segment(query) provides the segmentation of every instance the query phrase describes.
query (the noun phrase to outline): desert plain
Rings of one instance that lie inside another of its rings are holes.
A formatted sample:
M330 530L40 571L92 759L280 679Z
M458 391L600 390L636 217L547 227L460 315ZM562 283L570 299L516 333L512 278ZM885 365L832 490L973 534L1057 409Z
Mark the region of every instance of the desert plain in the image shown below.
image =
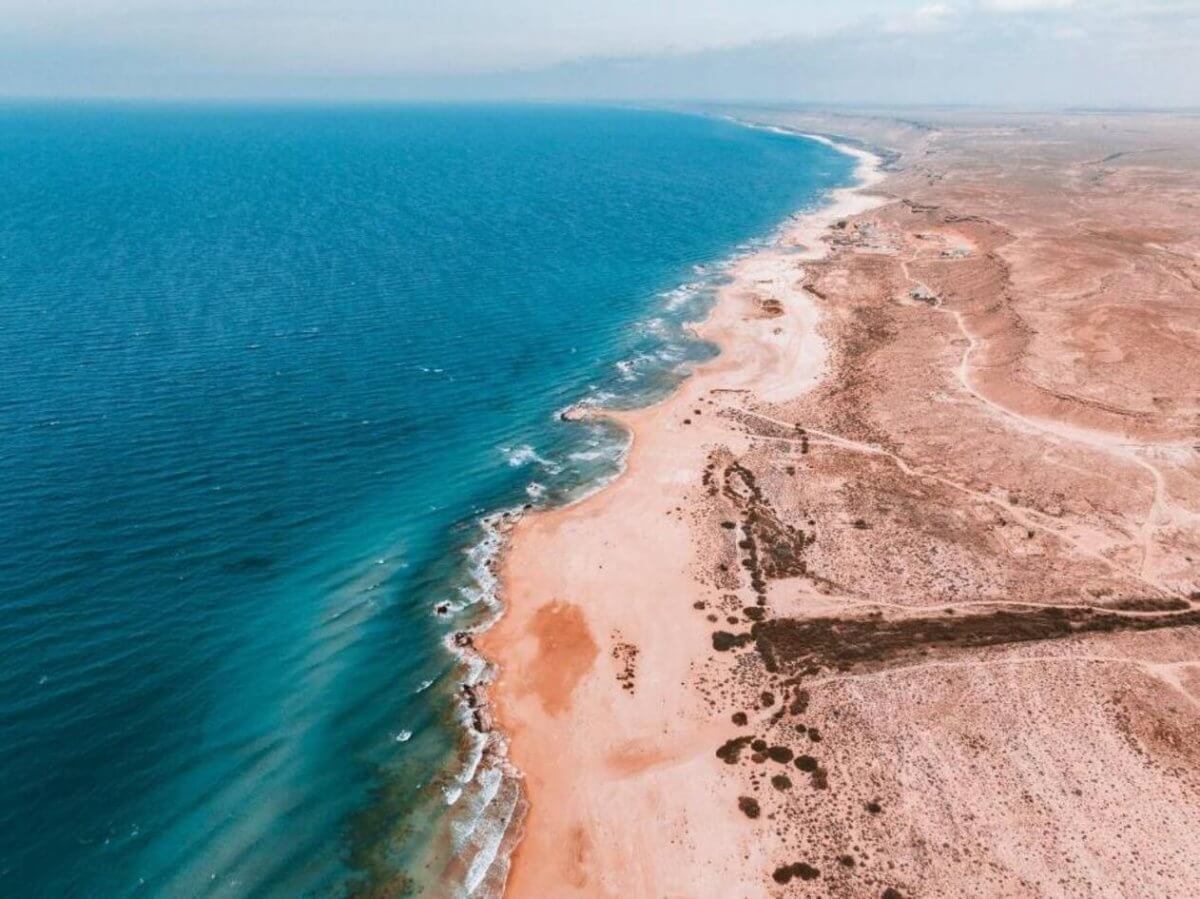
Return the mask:
M841 113L737 108L721 114L834 140L859 157L859 183L818 212L794 217L768 248L740 260L699 335L721 349L664 402L617 416L633 437L624 475L578 504L525 516L500 560L505 616L477 642L498 669L488 697L520 778L527 812L503 890L509 897L1022 896L1192 896L1200 894L1200 117L1165 113L1032 113L920 110Z

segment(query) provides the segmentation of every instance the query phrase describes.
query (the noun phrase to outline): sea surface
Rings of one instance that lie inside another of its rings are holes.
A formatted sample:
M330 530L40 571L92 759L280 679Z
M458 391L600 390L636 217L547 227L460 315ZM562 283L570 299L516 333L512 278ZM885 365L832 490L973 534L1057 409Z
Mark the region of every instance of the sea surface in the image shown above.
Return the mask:
M7 105L0 109L0 889L4 897L389 896L430 876L427 843L444 823L463 741L457 700L460 665L444 641L486 602L480 517L500 509L564 501L618 471L625 439L602 425L562 423L557 413L574 402L641 403L665 390L711 349L688 338L682 324L704 314L725 261L851 177L852 160L814 142L698 116L610 108Z

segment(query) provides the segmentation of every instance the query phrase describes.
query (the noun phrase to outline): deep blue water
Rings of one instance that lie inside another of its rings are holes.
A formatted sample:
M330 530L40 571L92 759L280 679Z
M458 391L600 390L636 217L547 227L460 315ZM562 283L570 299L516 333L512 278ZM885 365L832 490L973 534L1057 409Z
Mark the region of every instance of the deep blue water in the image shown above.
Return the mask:
M437 602L462 600L466 548L477 539L479 514L535 497L547 502L616 466L615 435L557 421L556 411L583 396L618 402L662 388L705 349L682 338L679 322L702 311L713 264L849 177L850 160L811 142L692 116L589 108L240 108L110 106L0 107L0 896L336 896L387 874L431 825L401 819L454 753L453 661L440 640L456 623L431 614Z

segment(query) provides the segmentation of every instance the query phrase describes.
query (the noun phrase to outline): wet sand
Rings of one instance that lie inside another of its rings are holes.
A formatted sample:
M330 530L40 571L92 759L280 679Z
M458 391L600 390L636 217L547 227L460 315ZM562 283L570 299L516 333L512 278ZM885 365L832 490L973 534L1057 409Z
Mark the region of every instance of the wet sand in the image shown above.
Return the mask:
M625 474L584 502L523 518L500 562L506 614L478 645L500 668L489 694L529 807L506 886L507 896L667 896L1192 895L1200 885L1200 635L1194 603L1200 592L1200 177L1196 120L1163 116L836 115L736 109L739 118L811 132L843 135L885 152L886 173L862 153L864 188L840 193L827 211L789 223L774 246L741 261L700 333L722 349L663 403L619 416L634 436Z

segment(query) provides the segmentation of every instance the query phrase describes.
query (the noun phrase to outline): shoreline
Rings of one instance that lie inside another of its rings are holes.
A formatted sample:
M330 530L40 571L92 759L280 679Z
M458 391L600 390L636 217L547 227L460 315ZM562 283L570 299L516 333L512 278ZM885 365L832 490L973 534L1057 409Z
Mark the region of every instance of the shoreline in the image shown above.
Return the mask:
M529 661L527 633L509 634L516 617L529 617L513 598L526 593L512 571L530 531L587 521L594 505L609 507L613 496L637 479L642 444L653 435L667 436L669 431L655 425L676 410L691 408L715 378L740 377L739 387L775 400L790 391L805 391L821 378L827 352L818 330L820 311L804 287L793 284L782 288L786 330L773 313L741 328L735 320L745 311L745 291L753 292L768 277L802 276L795 263L819 259L827 252L820 239L838 220L864 212L885 200L867 193L884 180L883 159L870 151L814 134L738 120L745 127L764 127L824 144L857 160L853 183L827 192L818 208L790 216L764 245L730 262L728 283L718 290L717 299L704 318L689 327L696 337L717 345L717 356L697 366L667 396L646 407L630 410L597 410L591 414L617 422L629 435L622 471L564 506L537 510L514 521L497 553L499 613L475 633L472 647L489 666L477 691L493 717L497 743L508 750L503 762L521 786L523 814L502 840L513 849L506 860L497 852L487 895L537 895L539 889L562 882L558 871L527 873L531 827L543 827L545 809L538 808L538 762L520 764L527 742L536 742L539 730L516 708L530 700L556 718L567 712L577 683L589 674L600 652L576 605L554 600L548 618L536 626L534 657L550 655L553 669L539 673L565 675L568 689L548 692L527 680L514 689L515 669ZM614 652L624 667L618 678L629 693L650 677L637 645L621 638ZM618 765L647 770L657 765L654 750L626 746ZM557 835L578 846L580 856L601 851L579 827ZM684 434L676 428L668 429L675 442L685 438L693 450L704 443L703 429L698 427ZM598 885L568 877L566 882L577 888L576 894L595 894ZM650 874L645 886L662 890L669 879ZM688 643L700 655L706 650L704 641Z
M713 360L689 364L680 381L638 406L613 408L601 405L613 397L604 394L572 403L554 415L562 421L605 421L622 434L621 444L614 457L616 471L582 481L557 503L542 506L532 493L529 501L501 508L477 520L483 534L465 550L471 587L461 588L472 594L460 608L450 603L439 603L435 614L455 614L472 607L479 608L470 624L447 633L442 641L458 669L453 711L461 732L461 746L440 790L449 814L418 865L436 873L429 895L459 895L462 883L470 896L501 895L511 852L505 849L519 843L527 804L520 788L521 774L509 761L506 733L494 721L495 707L489 696L499 666L476 646L504 615L506 606L497 575L512 534L524 517L570 509L598 495L624 476L635 434L623 416L668 401L698 368ZM674 294L684 291L694 294L712 293L714 301L699 317L682 322L681 331L692 341L704 341L696 332L711 316L722 289L721 283L742 261L775 247L800 218L826 211L827 201L811 213L790 213L763 238L752 238L715 262L701 264L696 280L685 281L665 293L667 312L675 309ZM731 124L813 140L853 156L861 155L839 147L827 138L730 119ZM821 200L855 187L850 185L828 191ZM500 814L491 813L495 803L501 805Z

